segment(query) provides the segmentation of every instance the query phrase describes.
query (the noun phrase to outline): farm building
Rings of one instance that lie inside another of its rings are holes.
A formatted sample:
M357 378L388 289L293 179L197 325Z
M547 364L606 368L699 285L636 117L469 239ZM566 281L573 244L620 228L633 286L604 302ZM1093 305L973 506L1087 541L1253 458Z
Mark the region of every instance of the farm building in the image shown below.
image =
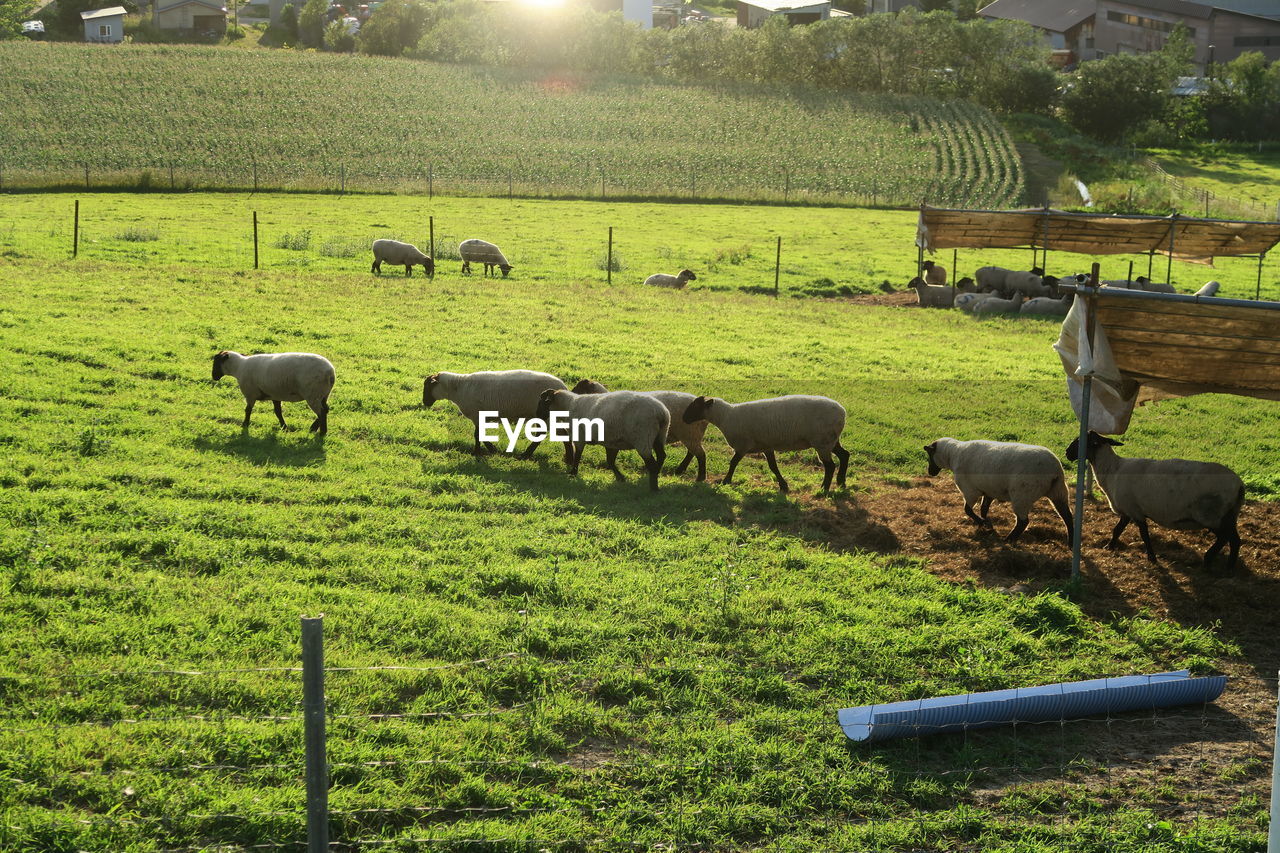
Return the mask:
M115 6L94 10L90 10L80 13L84 26L85 40L90 42L109 43L120 43L124 37L124 19L126 12L125 7Z
M153 22L157 28L167 31L201 35L212 34L222 35L226 30L226 7L213 0L171 0L167 3L163 0L156 0L153 9Z
M820 2L806 2L806 0L737 0L737 23L739 27L754 28L762 26L767 19L776 15L784 15L790 24L805 24L828 19L831 15L831 3L827 0Z

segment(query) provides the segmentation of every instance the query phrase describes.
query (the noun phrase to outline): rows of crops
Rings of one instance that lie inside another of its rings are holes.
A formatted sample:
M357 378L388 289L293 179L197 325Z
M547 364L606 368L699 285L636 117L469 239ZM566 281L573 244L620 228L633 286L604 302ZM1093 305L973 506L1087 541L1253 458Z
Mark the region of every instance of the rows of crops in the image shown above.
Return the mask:
M883 203L1014 203L1023 189L1017 157L999 124L981 108L910 97L696 86L576 78L343 55L229 51L217 47L11 43L0 45L0 96L9 120L0 124L0 183L5 187L77 183L195 186L376 189L433 188L446 192L738 198L867 199ZM934 151L943 152L944 169L936 170Z

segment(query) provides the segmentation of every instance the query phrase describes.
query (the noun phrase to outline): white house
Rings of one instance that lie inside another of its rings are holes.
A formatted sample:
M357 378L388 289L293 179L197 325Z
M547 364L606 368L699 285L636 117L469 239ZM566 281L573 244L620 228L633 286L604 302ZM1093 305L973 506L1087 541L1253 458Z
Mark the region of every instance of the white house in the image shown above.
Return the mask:
M91 10L80 13L85 29L85 40L91 42L118 43L124 40L124 18L126 14L125 8L120 6Z
M768 18L777 15L785 16L790 24L804 24L831 18L831 0L822 0L818 2L811 0L737 0L737 26L747 28L755 28L763 25Z

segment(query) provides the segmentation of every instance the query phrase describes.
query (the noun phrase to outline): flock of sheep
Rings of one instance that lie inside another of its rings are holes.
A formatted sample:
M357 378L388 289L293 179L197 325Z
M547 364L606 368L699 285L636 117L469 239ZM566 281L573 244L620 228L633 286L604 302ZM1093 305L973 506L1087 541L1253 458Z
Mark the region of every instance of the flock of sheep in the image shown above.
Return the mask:
M952 286L947 286L947 270L931 260L922 264L921 275L913 279L908 285L917 291L919 305L923 307L955 308L979 316L998 314L1065 316L1070 308L1075 294L1059 292L1059 283L1085 284L1089 277L1081 273L1066 279L1046 275L1042 268L1036 267L1028 271L1019 271L991 266L979 268L973 278L962 278ZM1104 287L1172 293L1176 290L1167 283L1150 281L1146 276L1139 276L1132 280L1107 280L1100 283ZM1217 292L1219 285L1217 281L1209 281L1195 295L1210 296Z
M644 461L651 489L656 491L668 444L683 444L687 454L674 473L681 475L696 458L698 482L706 481L705 431L715 424L733 451L723 483L730 484L739 462L748 454L763 454L783 494L790 489L777 464L776 452L815 449L824 467L822 491L845 486L850 453L840 444L847 413L838 401L818 395L791 395L737 403L680 391L610 391L598 382L584 378L570 390L563 379L530 369L467 373L438 372L424 379L422 406L447 399L472 423L475 455L498 452L481 434L481 413L492 413L510 424L537 420L545 425L554 411L576 419L597 419L604 427L601 436L565 441L564 460L570 477L576 475L587 443L605 447L605 463L619 481L626 479L615 463L620 450L634 450ZM1224 546L1229 546L1228 570L1236 564L1240 540L1236 524L1244 499L1244 484L1234 472L1220 464L1174 459L1121 458L1113 451L1119 442L1090 431L1084 453L1118 520L1107 548L1119 548L1119 536L1131 521L1138 527L1150 561L1159 564L1150 540L1148 521L1177 529L1209 529L1218 536L1203 557L1206 567ZM930 476L951 469L969 520L988 527L991 502L1009 502L1017 520L1006 541L1015 542L1027 528L1031 506L1046 496L1065 523L1070 544L1072 521L1064 470L1053 450L1022 443L941 438L925 446ZM246 401L243 429L248 429L255 403L270 399L281 427L286 429L281 402L306 401L317 417L309 429L324 435L336 373L327 358L309 353L243 355L225 350L213 356L213 379L234 376ZM1058 283L1038 269L1022 272L986 266L954 288L946 286L946 270L931 262L924 263L925 279L914 282L922 304L964 307L963 298L975 314L1027 308L1043 300L1066 307L1071 297L1050 295ZM383 262L435 271L432 259L407 243L382 239L374 242L374 273ZM494 244L472 239L459 246L465 272L473 262L506 275L512 267ZM679 287L696 276L686 269L677 276L651 277L645 283ZM526 432L531 441L519 458L529 459L541 442ZM1173 290L1140 278L1131 284L1154 290ZM1068 460L1075 461L1080 453L1078 438L1067 449ZM1004 303L999 309L982 310L991 303ZM1127 282L1107 282L1111 286L1132 286Z

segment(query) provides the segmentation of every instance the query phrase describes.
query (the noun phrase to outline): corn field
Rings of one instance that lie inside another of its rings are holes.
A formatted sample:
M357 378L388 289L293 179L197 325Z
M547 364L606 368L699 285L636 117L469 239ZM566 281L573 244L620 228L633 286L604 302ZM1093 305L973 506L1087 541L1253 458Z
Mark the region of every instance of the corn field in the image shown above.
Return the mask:
M852 94L817 90L685 85L529 73L343 55L232 51L215 47L0 43L0 100L7 105L0 126L0 189L54 186L406 191L460 194L861 202L886 205L1009 205L1022 200L1022 165L1004 128L982 107L909 96Z

